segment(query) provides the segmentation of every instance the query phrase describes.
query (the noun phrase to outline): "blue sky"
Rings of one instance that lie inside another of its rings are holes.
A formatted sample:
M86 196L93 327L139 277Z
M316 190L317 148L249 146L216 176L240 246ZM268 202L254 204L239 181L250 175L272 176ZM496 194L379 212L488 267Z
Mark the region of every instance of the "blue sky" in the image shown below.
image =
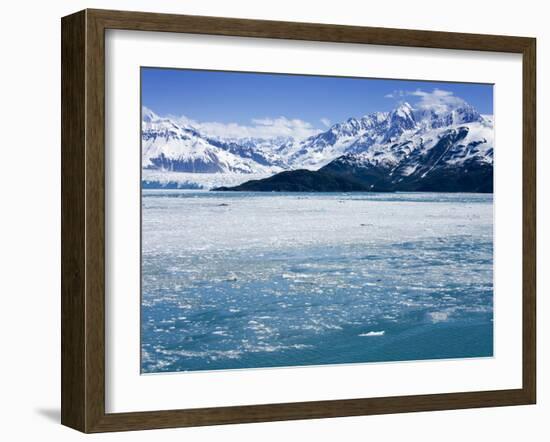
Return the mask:
M403 100L415 105L428 103L432 100L456 100L461 98L474 106L482 114L493 114L493 85L458 83L311 76L174 69L141 68L142 104L162 116L183 116L196 122L214 122L226 124L246 125L263 124L278 118L300 121L314 129L321 129L351 117L358 117L374 111L389 111Z

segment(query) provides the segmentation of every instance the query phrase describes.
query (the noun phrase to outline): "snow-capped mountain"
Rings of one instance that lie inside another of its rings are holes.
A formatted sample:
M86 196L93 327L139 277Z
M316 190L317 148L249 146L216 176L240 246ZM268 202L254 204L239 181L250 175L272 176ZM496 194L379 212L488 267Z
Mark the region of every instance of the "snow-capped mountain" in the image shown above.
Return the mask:
M344 177L363 183L369 190L384 191L452 191L475 192L493 192L493 145L486 140L492 139L492 126L478 123L469 123L437 131L431 131L413 135L406 141L402 138L390 146L378 146L361 153L343 155L319 170Z
M184 181L193 181L195 177L204 182L204 175L215 176L216 180L207 182L203 187L226 185L219 178L231 176L231 186L253 179L268 177L280 172L302 169L340 174L363 182L372 190L393 190L430 187L419 184L447 180L465 183L482 169L481 177L474 180L485 192L488 186L477 183L480 179L487 180L490 172L492 190L493 139L493 116L481 116L473 106L461 101L454 106L414 107L407 103L402 103L390 112L377 112L335 124L327 130L303 140L297 140L281 137L277 139L225 139L209 136L192 127L159 116L144 108L142 127L142 157L144 172L171 174L177 182L177 173L184 174ZM469 189L473 185L455 184L449 188Z
M379 112L369 114L359 119L351 118L343 123L338 123L325 132L298 143L290 157L289 163L296 168L318 169L341 155L366 153L368 158L381 155L388 160L398 160L406 154L406 149L397 149L397 145L407 144L410 152L418 148L420 140L423 140L424 148L428 148L431 142L446 129L462 125L469 125L472 132L471 137L482 136L486 147L492 147L492 121L481 116L472 106L465 104L463 106L438 112L433 109L423 109L415 110L409 103L403 103L389 113Z
M152 111L145 108L142 117L142 168L172 172L205 173L238 173L242 174L259 173L272 173L281 170L270 166L269 160L263 158L260 150L255 150L248 144L236 145L235 143L207 138L192 127L186 127L167 118L161 118Z

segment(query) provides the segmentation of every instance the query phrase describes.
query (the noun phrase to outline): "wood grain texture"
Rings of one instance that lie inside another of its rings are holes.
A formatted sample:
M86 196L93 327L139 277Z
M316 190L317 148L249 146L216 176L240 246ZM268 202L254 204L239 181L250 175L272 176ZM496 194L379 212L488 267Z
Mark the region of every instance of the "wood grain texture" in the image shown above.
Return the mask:
M234 36L348 43L451 49L486 51L513 52L520 53L529 42L530 38L494 35L473 34L354 26L261 20L165 14L121 11L97 10L88 10L89 14L103 23L106 29L118 29Z
M61 134L62 146L61 169L61 212L62 252L61 275L62 282L61 311L62 328L61 339L61 374L62 378L61 419L63 424L79 429L85 429L85 409L86 403L84 374L86 369L85 319L85 195L84 191L85 161L84 157L85 147L85 57L82 49L85 41L85 12L79 13L63 18L62 33L62 97L62 123Z
M85 48L87 65L86 74L86 178L85 183L86 209L86 324L86 386L87 390L86 423L86 431L91 431L105 415L105 73L104 28L100 20L93 19L93 14L86 10L86 43Z
M536 40L531 39L524 49L523 54L523 325L523 388L533 404L536 402Z
M535 154L536 114L535 87L536 73L536 48L534 38L501 36L298 23L97 10L86 10L64 18L62 22L62 423L84 432L99 432L301 419L528 404L534 403L536 396L536 325L535 321L536 263L536 158ZM521 389L343 400L111 414L105 414L105 111L105 29L119 29L332 42L521 53L523 57L523 384Z

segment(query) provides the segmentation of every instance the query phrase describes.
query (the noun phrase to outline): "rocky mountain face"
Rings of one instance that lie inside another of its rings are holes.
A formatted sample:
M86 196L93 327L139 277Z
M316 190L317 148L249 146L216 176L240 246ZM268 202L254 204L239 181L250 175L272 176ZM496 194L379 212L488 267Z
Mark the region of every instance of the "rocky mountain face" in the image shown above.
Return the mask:
M436 139L421 140L396 144L392 145L393 155L391 159L379 158L383 155L348 154L336 159L319 170L325 172L364 184L372 191L396 191L493 192L493 177L492 148L481 152L479 146L487 143L482 140L475 140L470 137L471 128L467 126L460 126L438 134ZM429 142L429 148L424 144Z
M328 176L332 177L335 192L347 187L353 190L388 191L442 191L493 192L493 118L480 115L475 108L463 102L453 107L416 109L404 102L390 112L375 112L358 119L352 118L334 125L327 130L303 140L283 139L225 139L210 137L191 127L187 127L166 118L159 117L150 111L144 111L142 129L142 163L144 170L160 172L182 172L188 174L229 174L240 177L237 186L222 188L237 190L329 191ZM249 180L250 176L265 178Z
M206 173L236 173L247 174L257 172L277 172L277 168L272 168L270 159L263 156L261 149L249 143L236 144L235 142L208 138L192 127L187 127L177 123L168 118L161 118L149 110L145 109L142 118L142 168L171 172Z

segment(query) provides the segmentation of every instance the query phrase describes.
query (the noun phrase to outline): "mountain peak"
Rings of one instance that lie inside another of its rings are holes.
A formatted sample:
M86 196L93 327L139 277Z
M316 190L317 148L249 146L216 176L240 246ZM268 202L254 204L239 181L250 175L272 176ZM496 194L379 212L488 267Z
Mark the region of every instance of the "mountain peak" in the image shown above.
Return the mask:
M386 140L388 141L391 139L399 136L405 131L413 129L416 127L416 121L414 115L412 106L408 102L403 102L396 108L390 113L389 122L390 126L388 131L386 135Z
M404 101L397 106L396 111L402 111L409 112L413 110L413 108L408 102Z
M150 109L145 106L142 106L142 121L145 122L151 122L159 119L159 116L156 114Z
M460 124L464 124L483 121L483 117L478 112L475 107L466 102L461 100L460 102L451 104L441 105L435 105L431 107L427 107L425 106L414 111L417 121L422 121L427 127L436 128L440 128Z
M482 117L474 107L462 100L456 100L448 105L440 106L402 102L389 112L372 112L359 118L351 117L333 125L329 128L304 140L289 139L283 136L276 139L270 139L214 137L204 133L200 123L181 118L176 120L168 116L160 116L146 107L142 108L142 125L143 167L152 170L188 173L228 173L266 175L282 170L301 169L317 170L343 155L359 155L356 162L376 168L400 167L394 176L407 177L414 174L416 164L422 164L436 154L429 153L443 136L449 145L437 145L449 155L440 165L459 165L474 162L492 164L493 140L493 128L492 119ZM458 144L445 135L447 130L458 129L464 126L472 128Z
M391 112L391 116L393 117L397 117L403 119L414 120L413 113L413 109L411 105L407 102L402 102Z

